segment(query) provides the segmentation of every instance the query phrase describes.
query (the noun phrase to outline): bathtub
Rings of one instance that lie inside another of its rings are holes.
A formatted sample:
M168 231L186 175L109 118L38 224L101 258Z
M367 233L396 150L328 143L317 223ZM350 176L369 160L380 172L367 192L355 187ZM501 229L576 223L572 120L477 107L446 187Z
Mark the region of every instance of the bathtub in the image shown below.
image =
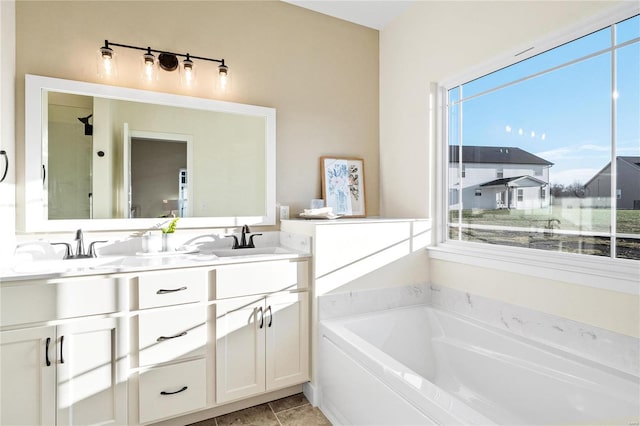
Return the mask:
M433 424L456 425L523 425L568 424L637 425L640 418L640 379L636 377L485 325L452 313L421 305L320 322L318 383L320 408L335 425L424 425Z

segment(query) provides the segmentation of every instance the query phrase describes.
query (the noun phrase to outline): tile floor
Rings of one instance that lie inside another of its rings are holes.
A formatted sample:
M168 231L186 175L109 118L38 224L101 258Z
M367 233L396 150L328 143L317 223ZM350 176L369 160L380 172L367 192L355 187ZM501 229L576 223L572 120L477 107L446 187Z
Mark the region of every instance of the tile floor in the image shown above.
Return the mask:
M331 426L331 424L318 408L313 408L304 395L301 393L295 395L220 416L195 423L189 426Z

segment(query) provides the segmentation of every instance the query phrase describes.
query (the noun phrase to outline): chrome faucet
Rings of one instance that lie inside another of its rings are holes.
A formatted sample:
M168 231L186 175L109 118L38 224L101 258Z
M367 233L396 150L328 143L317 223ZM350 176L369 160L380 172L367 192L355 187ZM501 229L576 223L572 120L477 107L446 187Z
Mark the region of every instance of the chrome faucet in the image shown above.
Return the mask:
M230 237L234 239L234 243L233 244L232 249L236 249L255 248L255 245L253 240L255 236L260 236L263 234L259 233L252 234L249 236L249 240L247 243L247 236L250 232L249 226L245 224L242 228L241 233L240 243L236 235L228 235L225 237Z
M71 244L65 242L55 243L50 243L53 245L64 245L66 249L63 259L72 259L93 258L97 257L95 249L95 244L100 243L105 243L108 241L94 241L90 243L88 252L85 253L83 237L83 233L81 229L77 229L75 238L76 244L76 252L74 255L72 249Z
M76 246L76 257L91 257L89 256L84 254L84 248L83 233L81 229L76 230L76 238L75 236Z

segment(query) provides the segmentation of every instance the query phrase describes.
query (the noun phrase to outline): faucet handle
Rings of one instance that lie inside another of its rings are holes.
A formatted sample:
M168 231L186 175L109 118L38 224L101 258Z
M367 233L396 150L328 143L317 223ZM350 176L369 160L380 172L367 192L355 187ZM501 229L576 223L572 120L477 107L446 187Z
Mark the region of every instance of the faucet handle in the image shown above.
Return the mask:
M233 244L232 249L236 249L239 248L239 244L237 236L233 235L227 235L224 237L229 238L233 238L234 240Z
M99 241L94 241L90 243L88 252L88 256L93 258L97 257L97 255L95 249L95 244L100 243L106 243L109 241L103 240Z
M65 242L56 242L54 243L49 243L52 245L64 245L65 247L65 253L63 259L68 259L73 257L72 253L72 249L70 244Z
M253 240L255 236L260 236L263 234L261 233L254 233L256 234L251 234L249 239L249 243L247 248L255 248L254 242Z

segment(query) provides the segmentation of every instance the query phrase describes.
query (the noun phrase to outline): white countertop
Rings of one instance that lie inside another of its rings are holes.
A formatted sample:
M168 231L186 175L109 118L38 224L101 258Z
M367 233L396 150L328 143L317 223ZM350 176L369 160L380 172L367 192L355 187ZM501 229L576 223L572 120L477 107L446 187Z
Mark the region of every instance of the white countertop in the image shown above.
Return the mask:
M150 271L175 268L202 267L262 261L307 258L309 254L283 249L281 253L272 253L239 255L220 257L213 254L198 253L184 254L169 252L165 253L123 256L108 256L86 259L56 260L42 260L36 261L30 260L16 261L11 265L0 267L0 282L35 280L96 275Z
M48 241L39 240L27 242L17 248L13 258L9 259L0 259L0 283L97 275L122 274L176 268L205 267L221 265L263 261L307 258L311 256L311 239L307 236L278 231L261 233L260 246L253 248L231 249L231 241L223 236L204 235L204 240L195 244L201 237L191 238L191 244L180 245L181 252L172 251L152 253L140 253L144 246L140 238L130 238L123 241L118 241L100 249L99 257L93 258L61 260L62 252L55 252Z

